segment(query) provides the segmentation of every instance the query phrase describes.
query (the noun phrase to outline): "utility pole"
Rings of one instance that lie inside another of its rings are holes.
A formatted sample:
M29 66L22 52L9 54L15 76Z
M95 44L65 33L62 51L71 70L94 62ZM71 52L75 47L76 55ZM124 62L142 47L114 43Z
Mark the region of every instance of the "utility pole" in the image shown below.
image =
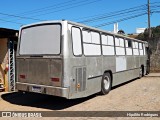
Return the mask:
M151 37L151 32L150 19L150 0L148 0L148 43Z
M150 20L150 0L148 0L148 41L147 39L148 43L148 45L149 47L150 46L149 42L150 44L151 33ZM147 73L151 72L150 71L150 50L148 46L147 53L148 53L147 67Z

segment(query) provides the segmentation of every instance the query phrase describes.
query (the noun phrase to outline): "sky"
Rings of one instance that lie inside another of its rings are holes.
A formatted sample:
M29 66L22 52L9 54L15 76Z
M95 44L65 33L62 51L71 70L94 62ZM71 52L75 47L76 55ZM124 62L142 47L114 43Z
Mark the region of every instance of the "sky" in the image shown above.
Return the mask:
M0 3L1 7L0 8L0 28L7 28L19 30L19 29L22 25L26 25L32 23L49 20L59 20L63 19L70 20L76 22L80 22L86 25L92 26L94 27L98 27L101 29L109 31L113 31L113 27L115 22L118 22L119 30L121 29L125 31L125 33L134 33L136 32L136 28L146 28L148 25L147 21L148 19L147 14L145 14L147 11L147 0L1 0ZM155 11L159 11L151 14L151 27L154 27L160 25L160 0L150 0L151 6L151 12Z

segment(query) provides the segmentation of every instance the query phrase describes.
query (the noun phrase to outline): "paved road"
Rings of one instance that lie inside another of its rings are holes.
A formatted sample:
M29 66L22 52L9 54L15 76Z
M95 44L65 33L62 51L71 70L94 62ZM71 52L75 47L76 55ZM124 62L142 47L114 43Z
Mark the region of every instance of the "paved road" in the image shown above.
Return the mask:
M102 96L102 95L97 94L90 96L86 98L77 99L73 100L69 100L62 98L57 97L38 94L32 93L26 94L16 93L18 92L12 93L0 93L1 94L0 103L0 111L56 111L54 110L63 111L160 111L160 73L156 73L154 74L150 74L140 79L137 79L117 87L113 88L111 92L107 95ZM117 118L119 119L123 119L124 118ZM74 118L69 118L72 119L76 119ZM86 119L90 119L88 118L83 118ZM105 119L103 118L98 118L101 119ZM126 118L124 119L129 119L130 118ZM151 118L146 118L149 119ZM157 119L159 118L154 118Z

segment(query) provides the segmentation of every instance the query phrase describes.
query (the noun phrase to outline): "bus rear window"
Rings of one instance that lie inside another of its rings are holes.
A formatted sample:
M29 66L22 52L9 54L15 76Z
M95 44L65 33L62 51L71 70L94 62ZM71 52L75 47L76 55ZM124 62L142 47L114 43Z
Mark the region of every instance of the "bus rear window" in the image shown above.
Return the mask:
M40 25L31 27L23 28L21 32L20 43L20 52L19 50L20 55L42 55L60 54L60 43L61 29L61 25L59 24L50 24L48 25Z

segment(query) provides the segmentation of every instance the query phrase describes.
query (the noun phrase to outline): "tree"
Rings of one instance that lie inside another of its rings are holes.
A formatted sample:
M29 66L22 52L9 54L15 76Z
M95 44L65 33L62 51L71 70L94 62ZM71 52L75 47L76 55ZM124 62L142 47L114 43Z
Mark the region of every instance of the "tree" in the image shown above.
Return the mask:
M156 26L158 27L151 27L151 40L153 40L159 38L160 38L160 26ZM147 41L148 37L148 29L145 29L144 33L141 33L135 38L138 39L142 40Z
M151 29L151 37L148 42L149 44L150 61L151 69L150 67L151 71L155 72L153 71L157 72L155 71L160 71L160 24L159 26L153 27ZM146 41L147 41L148 37L148 29L145 29L144 33L141 33L135 38L140 39Z
M155 38L159 38L160 36L160 26L156 26L158 27L153 28L152 33L152 37Z
M120 30L119 29L118 34L120 34L124 35L126 33L122 30Z

